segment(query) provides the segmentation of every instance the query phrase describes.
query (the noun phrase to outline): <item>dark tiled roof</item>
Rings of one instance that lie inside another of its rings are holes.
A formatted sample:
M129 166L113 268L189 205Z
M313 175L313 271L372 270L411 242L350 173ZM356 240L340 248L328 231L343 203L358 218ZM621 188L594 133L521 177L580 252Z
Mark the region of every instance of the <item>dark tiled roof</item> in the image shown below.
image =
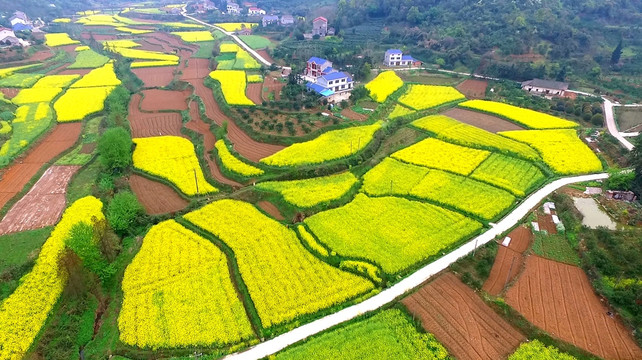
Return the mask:
M567 83L549 80L537 79L526 81L522 83L522 86L531 86L541 88L561 90L568 90L569 84Z

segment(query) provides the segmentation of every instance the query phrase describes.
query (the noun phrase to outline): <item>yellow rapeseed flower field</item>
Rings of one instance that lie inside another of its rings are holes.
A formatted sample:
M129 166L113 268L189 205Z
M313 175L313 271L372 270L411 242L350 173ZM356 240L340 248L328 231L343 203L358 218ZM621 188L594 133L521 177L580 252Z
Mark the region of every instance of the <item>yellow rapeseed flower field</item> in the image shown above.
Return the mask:
M86 45L80 45L82 46L77 46L74 50L74 51L79 52L87 50L90 50L90 47Z
M127 58L142 60L167 61L178 62L180 58L176 55L172 54L167 54L155 51L142 50L138 49L117 47L113 47L115 48L110 48L110 50L123 56Z
M385 71L381 73L374 79L364 86L370 91L370 95L376 102L383 103L388 97L390 95L400 88L403 84L403 80L393 71Z
M392 112L388 115L388 119L394 120L395 119L402 116L408 115L416 111L405 107L395 103L395 107L394 107Z
M247 77L247 82L250 83L262 83L263 81L264 80L262 75L258 74L248 74Z
M204 176L194 149L194 145L188 140L184 138L175 136L160 136L158 137L140 138L132 139L136 145L133 155L133 163L134 167L149 174L161 177L167 180L173 184L183 193L190 196L214 193L218 191L215 187L208 183Z
M59 261L65 247L65 242L69 237L73 226L80 223L91 225L95 222L104 220L101 201L91 196L76 201L67 209L43 246L32 270L20 280L20 284L16 290L0 304L0 355L0 359L18 360L22 359L48 318L49 313L57 302L65 286L67 275L59 266Z
M64 88L69 86L69 85L80 77L79 75L47 75L36 82L33 86L33 88Z
M472 214L485 220L493 220L515 202L515 197L506 191L479 181L459 175L437 170L430 170L426 176L410 191L410 195L423 199L430 200L437 203L446 205L462 211L467 214Z
M429 204L397 197L381 197L371 198L363 194L357 194L354 200L345 206L316 214L306 219L305 223L321 242L340 255L366 259L380 265L384 272L391 274L397 274L430 257L462 239L467 238L482 228L482 224L455 212Z
M413 188L427 175L429 169L422 166L411 165L391 158L385 158L382 162L367 172L363 177L363 185L360 191L372 196L391 195L408 195Z
M82 78L71 85L71 88L100 87L113 86L117 86L121 84L121 82L117 77L114 71L113 62L109 62L101 67L92 70L87 74L82 77Z
M251 106L255 105L246 95L246 75L244 71L238 70L215 70L209 74L211 78L220 82L223 95L227 103L231 105L247 105Z
M318 164L351 156L363 149L370 143L374 135L382 126L381 121L370 125L351 127L327 132L312 140L294 144L268 157L261 159L260 162L273 166L283 167L287 167L312 164Z
M545 176L538 167L527 161L495 153L490 156L470 175L471 177L494 185L507 190L517 196L523 197L537 185L545 180Z
M240 30L244 28L252 28L258 26L258 24L256 23L217 23L213 25L220 27L226 31L231 32L232 32Z
M131 68L156 67L169 66L176 66L178 65L178 61L135 61L130 64Z
M151 30L144 30L131 28L129 27L122 26L114 28L117 31L124 32L136 35L144 34L154 32Z
M0 78L3 78L12 74L15 72L22 70L30 69L30 68L42 66L42 64L29 64L31 65L26 65L11 67L0 69Z
M67 33L46 33L45 36L47 46L54 47L66 45L79 44L81 41L71 39Z
M522 108L504 103L482 100L469 100L458 105L463 107L489 113L500 116L514 122L525 126L534 129L572 128L579 127L577 123L557 117L532 110Z
M115 87L111 86L105 86L101 87L73 88L66 91L54 104L54 108L56 112L58 122L67 122L83 120L86 116L103 110L105 101L108 95L112 92Z
M434 138L429 138L394 153L390 157L409 163L426 167L449 171L463 175L468 175L483 161L491 154L487 151L469 148L444 142Z
M432 115L415 121L411 124L418 128L429 131L441 139L459 144L459 145L476 148L498 150L505 153L510 153L529 160L541 160L539 154L533 149L527 145L516 141L511 140L471 125L465 124L456 120L443 115Z
M220 53L237 53L237 52L242 50L240 46L235 43L221 43L220 46Z
M432 85L414 84L409 86L408 91L399 98L399 103L416 110L423 110L438 106L458 100L466 99L464 98L466 97L453 87Z
M283 181L270 181L257 184L256 188L281 194L286 202L301 208L309 208L324 203L339 199L347 193L359 180L350 172L339 174L301 180Z
M119 39L117 40L108 40L103 42L103 46L105 49L124 48L132 48L139 47L142 45L130 39Z
M209 41L213 41L214 39L211 32L205 30L203 31L193 31L175 32L171 32L171 34L179 36L183 41L188 42L196 42Z
M578 136L576 131L572 129L563 129L559 130L526 130L501 132L500 135L529 144L540 153L545 163L554 171L559 174L568 175L572 175L590 173L602 171L602 165L599 159L587 145L582 142Z
M314 313L368 292L374 287L370 281L351 273L342 271L318 259L304 248L294 231L265 215L250 204L240 201L227 199L214 202L200 209L185 215L185 219L213 234L231 248L235 255L240 273L261 320L262 326L266 328L291 321L303 315Z
M71 21L71 19L69 18L57 18L51 21L54 23L70 23Z
M217 150L218 156L222 163L223 167L231 172L242 176L249 177L262 175L264 171L254 166L248 164L240 160L233 155L229 150L226 145L224 140L219 140L214 144Z
M17 105L22 105L32 103L49 102L53 100L62 90L61 88L31 88L29 89L22 89L12 100L13 103Z
M228 262L224 253L216 245L169 219L152 227L143 240L141 249L126 270L122 283L123 303L118 320L121 342L142 348L171 348L195 346L214 346L219 347L240 342L254 336L244 308L237 295L229 275Z

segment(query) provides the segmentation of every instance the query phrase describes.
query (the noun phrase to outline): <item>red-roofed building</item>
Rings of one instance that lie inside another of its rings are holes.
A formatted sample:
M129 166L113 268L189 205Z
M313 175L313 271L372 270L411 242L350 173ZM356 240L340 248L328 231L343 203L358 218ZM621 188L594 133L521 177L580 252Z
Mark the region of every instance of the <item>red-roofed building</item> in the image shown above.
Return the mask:
M322 17L318 17L313 20L312 25L313 23L313 28L312 32L314 36L315 35L326 36L328 31L328 21L326 18Z
M248 15L252 16L265 15L266 13L266 11L257 7L249 7L248 10Z

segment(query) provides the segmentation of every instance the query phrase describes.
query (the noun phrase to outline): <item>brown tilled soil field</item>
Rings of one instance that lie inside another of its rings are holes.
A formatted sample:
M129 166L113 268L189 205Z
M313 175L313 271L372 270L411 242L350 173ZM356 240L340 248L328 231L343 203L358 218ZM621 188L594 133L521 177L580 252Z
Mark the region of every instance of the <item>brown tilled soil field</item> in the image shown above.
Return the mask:
M515 284L507 291L506 298L507 303L518 311L530 322L552 335L606 359L642 359L642 351L635 342L629 330L615 317L611 317L607 314L609 310L596 295L584 271L578 267L561 263L536 256L529 256L526 262L526 268Z
M118 39L116 35L111 35L99 34L87 32L84 32L80 34L83 39L89 40L93 34L93 38L97 41L101 41L112 40Z
M281 213L277 207L272 203L268 201L261 201L257 203L258 207L267 213L275 219L279 221L285 220L284 216Z
M24 188L24 187L43 165L51 160L69 148L77 141L82 129L82 124L79 122L73 123L57 124L54 130L48 134L32 149L24 156L14 161L14 163L7 168L0 170L0 209L14 196Z
M543 214L538 216L537 221L541 230L545 230L549 234L557 234L557 228L554 222L553 221L552 216L547 214Z
M534 237L530 229L523 226L519 226L506 236L511 237L511 241L507 247L500 244L498 250L494 263L489 276L483 286L483 290L487 291L490 294L497 295L504 291L505 286L513 280L521 270L524 262L524 258L523 254L528 248L532 242Z
M523 130L523 128L511 122L501 119L497 117L482 113L459 108L451 108L442 114L460 121L486 130L495 133L502 131L517 130Z
M269 62L272 64L275 63L274 59L269 55L265 49L261 49L263 50L257 50L257 53L267 60Z
M349 119L359 121L364 121L368 119L368 115L358 113L353 110L349 108L348 108L341 110L341 114Z
M209 124L205 123L201 118L198 110L198 106L196 102L190 102L190 116L191 120L185 124L185 127L203 135L203 140L205 151L204 156L210 170L210 174L217 182L236 187L242 186L243 185L224 176L220 170L217 164L212 158L209 153L214 147L216 139L212 132L210 130Z
M139 175L133 175L129 176L129 183L132 190L140 202L146 210L148 214L155 215L175 212L183 209L188 205L188 201L179 196L172 188L164 184L151 180Z
M262 98L262 94L263 84L261 83L249 83L246 87L246 95L250 100L259 105L262 104L263 99Z
M525 337L496 313L472 290L451 273L447 273L438 277L415 293L401 300L413 315L420 319L424 329L433 334L448 350L454 357L461 360L472 359L486 359L491 360L504 359L516 349Z
M66 192L67 186L72 177L80 168L80 166L53 166L48 169L25 196L17 202L14 205L0 222L0 235L16 232L37 229L48 226L55 225L59 219L66 204Z
M178 111L187 110L187 99L191 93L187 90L183 91L175 91L155 89L142 90L143 98L140 107L142 111L146 111L150 112L159 111L175 110Z
M188 62L188 66L184 69L181 76L181 80L187 81L195 79L202 79L207 76L210 72L209 67L209 59L190 58Z
M232 143L236 151L242 156L251 161L257 162L261 159L275 153L284 148L284 146L257 142L248 135L223 113L213 96L212 90L204 85L202 79L189 81L194 86L195 94L203 100L206 110L206 116L220 126L226 121L228 122L228 138Z
M3 95L4 93L5 98L10 99L16 96L21 89L15 88L0 88L0 93L1 91Z
M488 84L489 83L485 80L467 79L457 86L456 88L468 98L475 99L484 99L485 95Z
M128 117L133 137L150 137L168 135L180 136L185 137L181 132L182 124L182 118L180 114L175 112L151 113L143 113L138 110L138 104L141 98L141 94L134 94L131 99L129 105L129 113Z
M139 78L143 81L145 87L163 87L168 86L174 77L175 66L165 66L164 67L160 67L138 68L132 69L132 72Z
M273 93L274 95L274 99L278 101L281 97L280 94L282 89L286 84L280 81L276 77L270 76L266 76L264 80L263 86L267 88L267 91L266 98L269 93Z

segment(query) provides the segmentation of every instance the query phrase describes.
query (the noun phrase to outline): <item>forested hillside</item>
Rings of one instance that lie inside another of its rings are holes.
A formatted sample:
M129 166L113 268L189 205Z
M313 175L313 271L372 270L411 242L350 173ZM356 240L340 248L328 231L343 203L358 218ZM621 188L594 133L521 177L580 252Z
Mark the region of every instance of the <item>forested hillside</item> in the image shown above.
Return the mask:
M639 36L642 24L642 0L618 0L596 1L559 0L521 1L499 0L338 0L336 25L349 37L353 28L383 21L378 40L390 44L401 44L418 52L422 60L439 63L451 68L460 66L503 77L511 77L519 80L536 76L556 77L562 79L573 73L596 79L608 74L642 75L642 58L636 54L642 50L642 40ZM622 39L622 53L614 51Z

